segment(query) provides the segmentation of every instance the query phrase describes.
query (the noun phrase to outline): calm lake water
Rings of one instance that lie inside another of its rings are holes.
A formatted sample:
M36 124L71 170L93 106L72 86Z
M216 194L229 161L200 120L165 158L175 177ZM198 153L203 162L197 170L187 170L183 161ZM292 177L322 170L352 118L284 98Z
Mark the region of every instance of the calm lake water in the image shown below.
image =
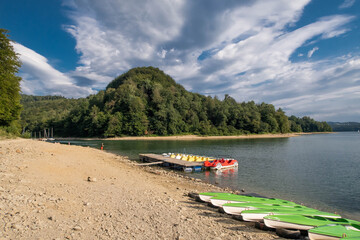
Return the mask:
M98 141L70 141L74 144L99 148L103 141L106 150L118 154L127 156L131 159L138 160L138 153L153 153L174 152L187 153L217 157L231 157L240 161L238 170L229 169L221 172L210 171L194 173L180 173L204 180L210 183L239 190L243 189L248 193L255 193L271 197L276 197L294 201L321 210L335 212L356 220L360 220L360 134L356 132L345 132L343 133L306 135L292 138L262 139L201 140L191 141L170 141L166 140L148 141L114 141L110 140Z

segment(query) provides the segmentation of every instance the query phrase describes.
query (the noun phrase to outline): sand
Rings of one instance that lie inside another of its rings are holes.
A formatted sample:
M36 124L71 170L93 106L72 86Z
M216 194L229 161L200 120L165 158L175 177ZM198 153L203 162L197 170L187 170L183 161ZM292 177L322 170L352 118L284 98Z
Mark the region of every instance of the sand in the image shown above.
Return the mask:
M233 139L256 139L279 138L284 138L295 137L304 135L319 134L329 134L334 132L316 132L306 133L302 132L300 133L288 133L280 134L282 133L274 134L253 134L245 135L223 136L208 136L190 135L186 135L164 136L131 136L121 137L99 138L80 138L76 137L60 138L56 138L63 140L169 140L169 141L173 140L178 141L185 140L189 141L190 140L210 140Z
M23 139L0 140L0 239L193 239L280 239L272 232L259 230L255 228L253 223L241 222L206 205L195 201L187 195L191 192L216 191L222 190L215 186L187 177L181 176L174 172L156 168L138 166L124 157L87 147L63 145Z

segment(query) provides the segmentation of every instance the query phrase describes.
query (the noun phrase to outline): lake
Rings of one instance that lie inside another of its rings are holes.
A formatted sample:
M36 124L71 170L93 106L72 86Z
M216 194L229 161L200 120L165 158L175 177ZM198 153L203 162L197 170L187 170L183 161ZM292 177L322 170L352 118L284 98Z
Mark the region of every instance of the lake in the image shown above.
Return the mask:
M230 157L239 160L239 166L238 170L231 169L216 172L210 171L194 173L178 173L188 175L222 187L228 187L238 190L244 189L248 193L255 193L271 197L276 197L294 201L325 211L336 212L353 219L360 220L360 134L356 132L341 132L343 133L306 135L289 138L253 139L205 140L193 140L189 141L179 140L159 140L153 141L141 140L116 141L112 140L70 141L74 144L100 148L102 141L105 145L105 150L118 154L127 156L131 159L138 160L138 153L160 153L167 152L184 153L217 157Z

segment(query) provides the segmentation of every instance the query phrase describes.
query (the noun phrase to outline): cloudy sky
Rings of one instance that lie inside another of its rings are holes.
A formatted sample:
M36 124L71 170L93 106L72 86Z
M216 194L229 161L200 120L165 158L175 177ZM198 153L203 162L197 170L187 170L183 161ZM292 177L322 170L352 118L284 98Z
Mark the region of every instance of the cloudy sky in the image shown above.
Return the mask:
M141 66L157 66L190 91L221 98L228 93L238 101L250 101L270 103L285 110L287 115L310 116L320 121L360 121L360 0L221 0L105 0L59 0L55 1L41 0L6 0L0 2L0 28L9 29L11 39L15 41L14 48L19 54L23 65L20 74L23 79L21 86L23 93L37 95L62 95L68 97L84 97L103 89L113 79L131 68Z

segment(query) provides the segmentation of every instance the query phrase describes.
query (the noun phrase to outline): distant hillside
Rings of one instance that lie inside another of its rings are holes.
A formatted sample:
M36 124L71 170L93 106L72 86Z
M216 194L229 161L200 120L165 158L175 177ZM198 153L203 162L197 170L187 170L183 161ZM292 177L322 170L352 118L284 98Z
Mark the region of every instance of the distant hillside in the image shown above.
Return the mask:
M209 135L236 135L254 133L282 133L307 131L305 132L331 131L330 126L325 122L318 122L308 117L298 118L294 116L287 117L281 109L276 110L273 105L265 103L257 104L252 101L239 103L226 94L224 100L186 91L184 87L177 83L169 76L159 69L151 67L141 67L132 69L113 80L106 89L88 97L76 100L59 97L39 97L23 96L24 112L22 116L22 122L28 130L54 127L55 135L62 136L79 136L86 137L105 136L109 137L127 135L133 136L146 135L173 135L186 134Z
M333 131L338 131L336 132L343 131L356 131L360 130L360 123L358 122L326 122L332 127Z
M58 123L66 117L72 109L74 107L77 105L78 99L69 99L59 96L38 96L26 95L22 94L20 102L23 106L23 109L20 116L20 122L23 128L25 127L25 130L34 131L38 132L49 126L62 128L58 126L55 124Z

